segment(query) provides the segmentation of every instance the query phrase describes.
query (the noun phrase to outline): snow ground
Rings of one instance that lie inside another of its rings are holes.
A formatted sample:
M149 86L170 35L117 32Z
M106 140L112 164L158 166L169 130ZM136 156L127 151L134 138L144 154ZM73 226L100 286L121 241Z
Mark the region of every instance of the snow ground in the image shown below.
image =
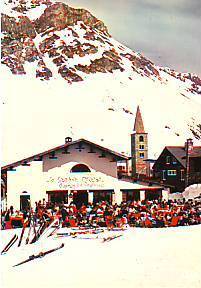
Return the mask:
M7 254L0 256L2 265L1 274L1 287L5 288L12 287L39 287L43 288L50 287L68 287L72 288L79 287L95 288L100 287L123 287L127 288L134 287L167 287L178 288L201 287L201 252L200 248L201 238L201 226L182 227L161 229L130 228L126 231L120 232L106 232L97 235L102 238L105 234L123 234L123 236L109 242L102 243L102 239L74 239L69 237L61 238L53 238L30 245L24 245L19 248L13 247ZM64 248L42 258L14 268L12 266L32 255L50 248L59 246L61 243L65 243ZM20 233L20 229L1 231L1 249L15 232Z

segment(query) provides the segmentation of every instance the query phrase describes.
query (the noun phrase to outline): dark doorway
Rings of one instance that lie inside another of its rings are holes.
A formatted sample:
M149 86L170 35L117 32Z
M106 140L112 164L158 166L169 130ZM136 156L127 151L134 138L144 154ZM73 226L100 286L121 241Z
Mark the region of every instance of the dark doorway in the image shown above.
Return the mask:
M125 202L132 201L139 201L140 199L140 191L138 190L123 190L123 196L122 194L123 198L122 196L123 199L121 199Z
M77 191L73 193L73 202L76 206L79 209L83 204L86 205L88 204L88 192L86 191Z
M148 190L146 191L145 192L145 200L156 200L162 197L162 192L161 190L155 191L151 190L153 191Z
M66 190L60 190L56 191L47 191L48 197L48 201L49 203L53 203L62 204L62 203L67 204L68 202L68 191Z
M30 208L30 195L20 195L20 209L21 211L26 210Z
M94 191L93 196L93 202L94 204L99 202L104 201L109 202L107 203L112 204L112 194L113 190L107 191L101 190L103 191Z

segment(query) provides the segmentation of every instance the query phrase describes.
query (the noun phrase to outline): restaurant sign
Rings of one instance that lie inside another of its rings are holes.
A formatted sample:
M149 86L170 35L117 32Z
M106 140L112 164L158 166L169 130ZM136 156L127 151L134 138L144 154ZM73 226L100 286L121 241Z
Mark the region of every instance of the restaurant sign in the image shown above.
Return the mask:
M48 188L55 189L60 189L64 190L73 189L87 189L94 188L92 189L98 188L96 189L103 188L106 184L104 180L101 176L97 176L93 174L92 175L82 176L80 175L63 177L57 176L59 177L49 177L47 180L47 182Z

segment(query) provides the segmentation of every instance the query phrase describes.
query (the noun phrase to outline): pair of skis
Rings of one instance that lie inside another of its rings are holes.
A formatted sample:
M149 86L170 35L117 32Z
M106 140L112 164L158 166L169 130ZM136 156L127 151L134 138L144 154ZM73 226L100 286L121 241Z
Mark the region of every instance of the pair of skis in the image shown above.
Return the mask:
M103 243L107 242L111 242L110 241L120 237L123 235L121 234L117 235L115 235L104 238L103 239L102 243L103 241Z
M14 244L18 239L18 238L17 234L15 234L4 248L1 252L1 254L5 254Z
M60 225L60 224L56 226L47 237L49 237L53 236L56 232L58 229L59 231Z
M48 226L48 222L47 221L43 221L40 225L36 233L35 233L33 238L30 242L30 244L32 244L36 242L43 233Z
M64 243L62 243L59 247L48 250L44 252L40 252L39 254L35 255L33 255L29 256L29 258L13 266L14 267L19 266L26 263L36 259L38 258L42 258L42 257L46 256L46 255L56 251L64 247Z

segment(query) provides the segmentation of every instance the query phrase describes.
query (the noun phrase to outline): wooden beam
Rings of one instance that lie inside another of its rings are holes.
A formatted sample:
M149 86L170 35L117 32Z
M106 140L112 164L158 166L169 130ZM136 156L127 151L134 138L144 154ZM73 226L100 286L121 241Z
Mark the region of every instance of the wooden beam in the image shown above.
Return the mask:
M68 148L65 148L63 152L62 150L62 154L70 154L70 151L69 153Z
M82 146L84 145L82 143L78 143L78 147L74 148L80 151L78 152L80 152L84 149L86 148Z
M57 159L59 158L55 156L55 152L52 152L51 154L50 152L49 159L54 159L52 160Z
M24 166L31 166L31 164L26 161L24 161L24 163L23 161L21 165Z
M34 158L34 161L43 161L43 157L42 156L38 156L40 157Z
M105 158L106 156L106 155L103 151L102 154L97 157L101 158Z
M90 146L90 151L89 149L88 153L96 153L93 148L94 147Z
M11 166L6 170L9 171L16 171L16 167L15 169L13 166Z

